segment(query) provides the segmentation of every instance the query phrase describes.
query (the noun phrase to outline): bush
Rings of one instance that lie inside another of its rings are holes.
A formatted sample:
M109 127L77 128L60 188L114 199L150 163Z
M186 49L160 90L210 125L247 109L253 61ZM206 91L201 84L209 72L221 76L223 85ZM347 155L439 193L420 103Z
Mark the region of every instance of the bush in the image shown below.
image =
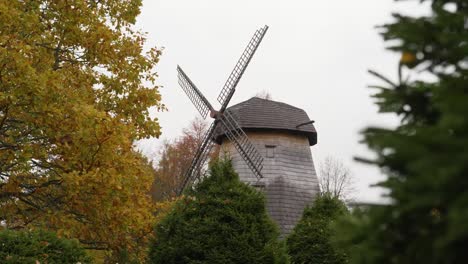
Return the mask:
M187 191L184 197L177 203L172 211L155 228L155 238L150 249L149 262L165 264L178 263L243 263L289 263L288 258L284 244L278 241L279 233L275 225L266 213L264 195L253 188L241 182L233 169L230 160L214 162L210 167L210 176L206 178L193 189Z
M59 238L53 233L44 231L30 231L32 232L23 231L1 230L0 233L0 263L11 264L30 264L28 263L36 264L37 262L51 264L55 263L59 264L66 263L91 263L91 259L86 254L84 249L80 247L78 241Z
M301 219L287 239L288 252L291 258L292 263L308 263L321 264L319 263L336 264L347 263L347 259L345 253L333 247L331 241L334 232L330 225L335 220L340 216L348 212L346 207L338 198L334 198L328 195L322 195L315 200L312 206L305 209Z

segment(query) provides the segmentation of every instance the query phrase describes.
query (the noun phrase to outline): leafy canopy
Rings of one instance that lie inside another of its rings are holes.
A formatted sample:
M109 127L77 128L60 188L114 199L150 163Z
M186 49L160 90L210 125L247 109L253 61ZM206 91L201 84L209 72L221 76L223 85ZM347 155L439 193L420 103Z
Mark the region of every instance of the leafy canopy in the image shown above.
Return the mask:
M204 138L204 136L208 129L208 125L202 118L197 118L192 121L188 127L183 129L183 134L179 137L172 141L165 141L160 150L155 175L155 179L153 183L152 194L154 200L159 201L169 200L179 195L179 189L183 180L185 173L191 165L192 160ZM213 158L217 153L213 150L209 157Z
M388 179L380 184L388 189L391 200L391 205L372 207L345 221L342 228L341 244L349 248L353 257L353 263L465 263L468 258L468 225L468 216L466 208L468 201L468 161L468 68L468 32L467 28L468 2L460 0L431 0L430 5L431 11L430 15L417 17L398 14L394 14L395 22L382 27L384 39L392 43L390 49L402 54L399 69L399 77L397 83L372 71L386 84L378 87L379 91L375 96L381 112L394 113L401 117L400 125L393 129L372 127L365 130L365 142L377 155L377 159L368 161L381 167L388 175Z
M148 109L152 107L160 110L164 108L155 81L156 75L153 69L159 58L161 52L154 48L144 53L145 36L134 29L135 20L140 11L141 1L108 0L30 1L11 0L0 2L0 220L15 228L42 226L55 230L67 237L76 237L89 248L117 251L124 250L137 251L139 241L145 242L152 226L154 206L148 196L152 180L152 170L146 160L133 151L132 143L137 139L160 135L160 128L157 120L150 118Z
M150 263L244 263L288 263L288 258L283 244L278 241L279 233L276 227L266 212L264 195L253 188L241 182L233 169L230 161L214 162L210 168L210 176L203 179L194 189L188 190L183 198L178 202L170 213L155 227L155 238L151 246L149 258Z

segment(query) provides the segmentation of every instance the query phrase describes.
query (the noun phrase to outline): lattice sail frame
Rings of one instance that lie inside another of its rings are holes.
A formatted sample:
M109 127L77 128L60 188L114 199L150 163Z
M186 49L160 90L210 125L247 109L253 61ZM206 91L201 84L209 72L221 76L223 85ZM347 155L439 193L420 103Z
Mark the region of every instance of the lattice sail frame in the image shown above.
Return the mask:
M232 116L229 111L226 111L221 118L221 121L225 129L226 135L228 139L232 142L234 146L246 163L257 179L259 179L263 177L261 173L263 166L263 158L253 144L251 143L246 134L241 128L237 122Z
M235 88L240 80L257 49L268 29L268 26L265 25L264 27L257 30L245 49L228 78L217 99L221 106L220 112L223 112L226 108L235 91Z
M180 66L177 66L178 76L178 82L179 84L192 102L199 112L201 116L205 119L209 111L214 111L214 109L209 102L198 89L181 68Z
M199 146L190 166L184 175L182 183L179 190L179 194L181 194L188 184L194 182L200 175L203 168L214 145L214 143L211 139L216 129L217 122L215 119L205 134L201 143Z
M226 136L232 143L257 179L261 179L263 177L261 173L263 166L263 158L234 118L229 111L225 111L235 91L235 89L268 29L267 25L257 30L245 49L228 78L217 99L221 106L220 111L216 112L209 102L181 68L177 65L179 84L200 113L204 119L210 111L211 115L215 119L205 134L203 140L199 146L190 166L186 172L179 190L179 194L198 178L205 165L214 143L213 138L215 132L218 126L223 126Z

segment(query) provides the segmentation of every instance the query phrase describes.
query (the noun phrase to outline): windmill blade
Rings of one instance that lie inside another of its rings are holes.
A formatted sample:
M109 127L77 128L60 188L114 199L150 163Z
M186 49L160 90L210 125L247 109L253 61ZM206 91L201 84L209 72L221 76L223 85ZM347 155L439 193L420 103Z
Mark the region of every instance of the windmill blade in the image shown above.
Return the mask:
M192 102L195 106L203 118L205 119L209 111L214 111L214 109L209 102L198 89L193 82L192 82L181 68L180 66L177 66L179 84Z
M263 167L263 158L256 148L250 141L245 133L238 124L229 111L226 111L221 118L221 121L224 127L228 138L234 145L236 149L253 173L258 179L263 178L261 171Z
M265 25L264 27L257 30L245 49L226 82L217 99L222 106L220 112L222 113L226 108L234 92L237 85L245 70L252 58L259 45L269 27Z
M200 176L201 170L205 164L210 153L213 147L214 143L212 139L218 121L215 120L211 125L205 134L201 143L199 146L197 151L188 170L186 171L181 185L179 191L179 195L192 183Z

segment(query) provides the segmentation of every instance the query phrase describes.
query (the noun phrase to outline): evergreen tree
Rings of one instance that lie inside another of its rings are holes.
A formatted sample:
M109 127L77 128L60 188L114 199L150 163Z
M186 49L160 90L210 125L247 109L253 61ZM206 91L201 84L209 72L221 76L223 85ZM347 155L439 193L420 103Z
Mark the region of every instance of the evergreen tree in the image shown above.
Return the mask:
M184 197L177 203L172 211L155 228L155 239L152 244L148 262L165 264L178 263L224 263L269 263L288 263L288 259L284 245L278 241L279 233L276 227L266 213L264 195L253 188L241 182L233 169L230 161L214 162L210 167L210 176L206 178L193 189L187 191Z
M468 192L468 99L468 0L431 0L431 15L416 17L405 16L400 14L394 15L396 22L382 26L384 39L393 43L391 50L402 53L399 71L399 80L395 83L379 74L372 72L386 83L375 96L381 112L395 113L401 117L401 123L395 129L369 128L365 131L365 141L377 155L377 159L368 161L381 167L389 176L381 185L388 188L391 204L370 208L343 223L341 235L338 239L342 246L347 246L353 258L353 263L466 263L468 259ZM402 74L411 75L411 78L403 78ZM425 74L424 78L418 74Z
M0 233L0 263L9 264L24 264L47 263L53 264L72 263L91 263L91 259L80 245L78 241L59 238L53 233L39 230L37 231L22 231L2 230Z
M335 264L347 263L347 258L344 253L335 249L332 245L330 240L334 232L330 224L336 219L347 212L346 205L336 197L325 194L316 198L312 206L305 209L301 219L287 239L288 252L291 258L291 262L299 264L306 263L311 263L318 264L322 263Z

